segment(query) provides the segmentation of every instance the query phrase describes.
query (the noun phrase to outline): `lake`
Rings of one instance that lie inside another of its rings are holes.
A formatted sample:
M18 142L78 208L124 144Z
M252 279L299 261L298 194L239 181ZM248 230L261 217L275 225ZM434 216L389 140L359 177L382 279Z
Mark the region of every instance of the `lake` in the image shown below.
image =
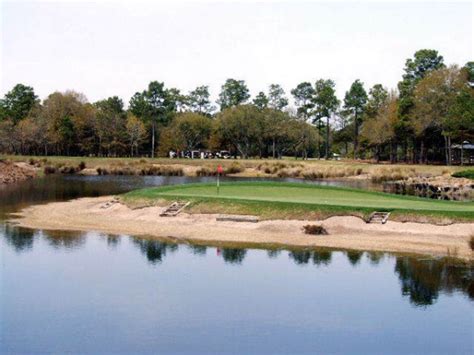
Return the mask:
M221 248L179 244L125 235L120 236L106 235L91 231L87 233L30 230L16 227L0 221L1 278L0 299L0 353L70 353L253 354L354 353L473 354L474 269L431 259L392 255L384 253L319 250L264 250ZM103 176L99 177L54 176L0 188L0 220L5 220L9 213L31 204L124 192L138 187L198 181L192 178L169 177Z

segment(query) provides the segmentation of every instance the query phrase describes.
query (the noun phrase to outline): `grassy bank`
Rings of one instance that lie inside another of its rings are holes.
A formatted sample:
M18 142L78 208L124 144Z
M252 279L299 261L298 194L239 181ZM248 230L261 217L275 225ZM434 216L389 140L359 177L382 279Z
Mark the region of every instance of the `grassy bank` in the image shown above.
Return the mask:
M112 158L78 157L45 157L23 156L2 156L2 158L14 161L21 161L33 164L44 172L77 173L86 168L88 173L94 173L118 175L153 175L158 174L167 175L206 176L215 174L218 165L222 165L227 174L249 177L290 177L306 179L343 178L369 179L377 182L398 180L413 177L448 176L461 170L461 167L449 167L443 166L398 164L392 165L349 160L334 161L316 160L303 161L292 158L287 158L280 160L265 159L233 160L203 160L155 158Z
M195 184L150 188L132 191L122 196L123 201L130 206L135 207L153 204L166 203L170 200L188 200L192 202L190 212L254 214L267 219L279 218L294 219L306 219L323 218L335 215L354 215L365 217L374 211L392 211L392 219L401 220L440 222L448 223L452 221L474 221L474 202L467 202L432 200L414 197L373 192L351 189L287 183L261 182L222 183L218 195L215 184Z

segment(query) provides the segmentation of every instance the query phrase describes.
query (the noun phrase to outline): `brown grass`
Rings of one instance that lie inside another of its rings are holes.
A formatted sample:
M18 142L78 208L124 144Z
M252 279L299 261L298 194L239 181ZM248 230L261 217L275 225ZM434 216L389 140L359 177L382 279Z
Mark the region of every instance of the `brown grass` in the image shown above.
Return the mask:
M142 169L147 169L152 165L165 166L181 166L184 170L183 175L195 176L197 169L201 176L214 175L216 166L221 164L227 174L240 174L248 177L267 176L314 179L335 178L349 178L364 175L376 182L405 179L411 177L421 177L449 175L462 169L462 167L454 167L427 165L415 165L399 164L395 165L381 164L350 160L333 161L315 160L297 161L291 158L287 158L276 160L262 160L258 159L238 160L207 160L195 159L141 158L70 157L60 157L52 156L47 158L31 156L2 156L14 162L22 161L27 162L37 167L55 167L57 171L64 166L71 167L86 166L91 169L100 169L105 174L139 174Z

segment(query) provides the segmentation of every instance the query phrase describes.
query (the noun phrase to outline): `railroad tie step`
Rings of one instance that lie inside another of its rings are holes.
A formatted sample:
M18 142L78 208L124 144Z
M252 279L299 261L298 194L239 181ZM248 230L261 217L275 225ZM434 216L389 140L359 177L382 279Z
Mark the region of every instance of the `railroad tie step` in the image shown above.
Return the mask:
M161 213L160 212L160 216L168 217L172 217L178 215L183 209L189 205L189 202L174 202L169 206Z
M259 222L259 218L257 216L249 215L231 215L221 214L216 217L216 221L226 222L248 222L255 223Z
M369 217L367 221L367 223L374 223L385 224L389 217L390 213L391 212L373 212Z

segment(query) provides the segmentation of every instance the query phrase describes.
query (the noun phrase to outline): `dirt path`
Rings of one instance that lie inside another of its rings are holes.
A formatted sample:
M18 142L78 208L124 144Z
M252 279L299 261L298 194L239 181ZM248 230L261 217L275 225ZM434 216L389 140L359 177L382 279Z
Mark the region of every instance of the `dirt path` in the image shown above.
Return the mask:
M320 222L330 234L326 236L315 236L303 234L302 226L318 221L280 220L263 221L258 223L244 222L218 222L215 215L181 213L178 217L158 217L163 207L149 207L133 210L120 203L107 204L113 197L100 197L98 198L83 198L65 202L58 202L28 207L16 215L13 221L24 227L43 229L88 231L93 230L114 234L125 234L175 238L185 241L216 243L234 243L307 247L325 247L345 249L370 250L410 253L439 256L446 256L450 252L465 260L474 260L474 255L468 244L471 235L474 235L474 223L456 224L445 226L415 223L404 223L388 221L385 225L368 224L356 217L333 217Z

